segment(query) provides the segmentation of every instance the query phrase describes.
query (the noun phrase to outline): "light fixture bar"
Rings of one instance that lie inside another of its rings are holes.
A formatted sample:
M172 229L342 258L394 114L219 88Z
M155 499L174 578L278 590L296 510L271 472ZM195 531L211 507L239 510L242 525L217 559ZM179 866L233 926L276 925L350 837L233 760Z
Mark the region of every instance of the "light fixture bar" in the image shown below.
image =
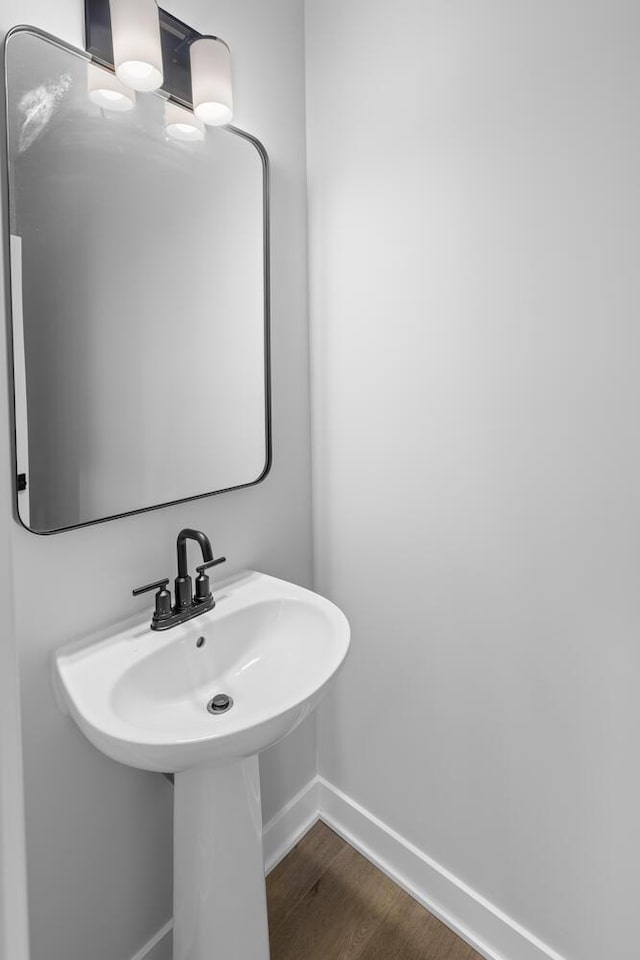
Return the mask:
M161 8L158 8L163 59L164 77L161 89L173 99L191 109L192 105L191 75L189 51L191 43L202 35L180 20ZM112 70L114 69L114 59L109 0L84 0L85 8L85 48L94 60Z

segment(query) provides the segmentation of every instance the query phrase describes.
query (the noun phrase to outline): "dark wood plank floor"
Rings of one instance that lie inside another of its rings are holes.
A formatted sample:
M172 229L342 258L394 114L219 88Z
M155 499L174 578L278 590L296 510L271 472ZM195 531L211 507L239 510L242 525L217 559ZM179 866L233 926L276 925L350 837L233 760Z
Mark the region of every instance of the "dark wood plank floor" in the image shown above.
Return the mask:
M267 879L267 889L272 960L483 960L483 958L320 821L312 829L271 873Z

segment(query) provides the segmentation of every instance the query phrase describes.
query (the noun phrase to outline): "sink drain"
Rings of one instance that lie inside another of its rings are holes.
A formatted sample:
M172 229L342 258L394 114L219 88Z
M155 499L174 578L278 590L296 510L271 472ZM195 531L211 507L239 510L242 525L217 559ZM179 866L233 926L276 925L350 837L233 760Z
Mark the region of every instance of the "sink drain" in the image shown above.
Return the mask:
M225 694L218 694L211 699L207 705L207 710L212 714L216 715L227 712L233 705L233 699L229 696Z

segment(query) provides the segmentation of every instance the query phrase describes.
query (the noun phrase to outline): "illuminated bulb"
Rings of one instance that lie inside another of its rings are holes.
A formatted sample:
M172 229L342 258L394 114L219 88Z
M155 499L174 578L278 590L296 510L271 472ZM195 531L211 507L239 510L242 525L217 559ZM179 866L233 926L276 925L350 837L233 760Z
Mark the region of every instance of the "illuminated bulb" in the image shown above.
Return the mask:
M230 123L233 116L233 108L230 49L225 42L216 37L204 37L193 42L190 49L192 84L192 96L195 116L207 125L218 125Z
M204 140L205 134L205 128L203 122L194 116L192 112L172 102L168 101L165 106L165 126L167 135L175 140L195 142Z
M159 15L156 0L109 0L111 20L115 71L118 78L127 86L138 91L151 91L159 88L163 81L162 57Z
M113 73L90 62L88 66L88 91L89 99L95 104L103 109L122 112L132 110L135 104L135 95L134 91L123 85Z

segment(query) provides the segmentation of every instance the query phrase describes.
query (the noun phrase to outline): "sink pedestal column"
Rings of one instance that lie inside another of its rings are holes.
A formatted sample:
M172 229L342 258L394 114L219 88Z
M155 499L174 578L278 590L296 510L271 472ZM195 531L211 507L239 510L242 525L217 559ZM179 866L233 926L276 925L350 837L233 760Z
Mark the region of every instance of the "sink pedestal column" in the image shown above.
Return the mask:
M241 958L245 960L269 960L269 949L262 837L262 824L258 756L217 767L195 767L175 775L174 826L174 960L212 960L216 958Z

